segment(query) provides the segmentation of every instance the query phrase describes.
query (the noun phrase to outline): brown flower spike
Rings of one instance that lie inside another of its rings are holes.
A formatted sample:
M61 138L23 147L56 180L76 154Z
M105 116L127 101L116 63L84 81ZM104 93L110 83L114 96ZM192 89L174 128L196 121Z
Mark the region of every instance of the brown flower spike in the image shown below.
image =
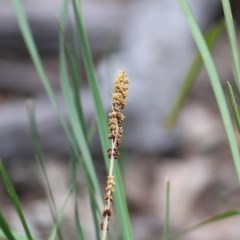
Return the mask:
M117 159L119 155L119 150L122 139L123 133L123 123L125 116L121 113L121 109L125 108L127 104L126 99L128 93L128 89L129 79L128 79L125 71L121 69L116 76L114 82L114 90L112 98L112 110L109 116L109 138L111 141L111 145L107 152L108 158L110 159L110 163L109 174L107 178L107 185L105 189L105 197L104 195L105 204L103 212L103 221L101 225L102 233L102 240L106 240L106 233L108 229L109 218L110 218L112 214L112 210L111 206L113 199L114 185L115 185L113 173L114 159Z

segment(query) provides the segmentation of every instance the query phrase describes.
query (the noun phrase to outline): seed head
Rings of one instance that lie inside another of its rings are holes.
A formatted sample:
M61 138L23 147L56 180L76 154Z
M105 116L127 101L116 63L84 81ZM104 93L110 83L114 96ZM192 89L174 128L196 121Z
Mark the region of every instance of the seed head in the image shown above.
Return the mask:
M109 218L112 216L112 210L111 206L113 201L113 197L114 187L115 183L113 173L114 159L117 159L119 155L119 150L122 139L123 133L123 122L125 117L120 110L125 108L127 103L126 99L128 92L128 88L129 80L126 75L126 72L123 70L116 75L114 83L114 89L112 99L112 111L109 115L109 134L108 136L111 141L111 145L107 152L107 155L110 160L109 174L107 178L107 184L105 190L105 194L104 198L105 204L103 212L103 221L101 225L102 233L102 240L106 240L106 232L108 229Z
M123 70L116 75L114 83L114 89L112 103L112 111L109 115L109 139L111 139L117 143L112 147L108 149L108 157L110 158L112 157L116 159L119 155L119 150L120 144L122 140L123 130L123 122L125 118L125 116L119 111L125 107L127 103L126 100L128 89L129 80L126 75L126 72Z

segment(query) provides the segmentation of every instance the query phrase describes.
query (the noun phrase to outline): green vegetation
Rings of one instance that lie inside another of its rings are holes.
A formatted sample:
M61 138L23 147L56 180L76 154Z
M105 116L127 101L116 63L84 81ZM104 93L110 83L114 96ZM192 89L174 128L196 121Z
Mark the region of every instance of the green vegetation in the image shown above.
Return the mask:
M97 79L82 17L81 6L77 0L63 0L59 35L59 63L61 87L68 115L69 126L62 115L56 97L48 79L34 41L20 0L12 0L13 6L21 32L34 65L50 100L56 111L69 143L71 154L70 164L72 173L72 180L60 213L55 208L54 198L47 177L40 145L33 104L28 105L30 124L36 157L41 173L45 179L44 183L54 224L48 238L50 240L57 239L66 239L61 230L61 225L66 205L71 197L74 201L73 207L75 215L75 222L76 236L81 240L86 239L81 218L78 211L77 192L77 178L80 167L84 170L88 191L93 220L95 227L95 239L101 239L100 226L103 201L99 203L99 199L103 199L103 195L93 162L89 146L93 130L97 128L100 138L103 153L106 153L110 145L108 138L108 122L103 106ZM240 183L240 160L238 144L226 99L216 67L212 59L210 51L226 27L232 52L232 62L238 88L236 92L239 94L240 84L240 67L239 54L233 19L230 7L229 0L222 0L225 19L209 31L205 37L201 33L187 4L186 0L178 0L186 18L199 51L188 74L176 103L165 124L169 127L173 126L201 67L205 66L218 104L238 178ZM19 240L34 240L17 195L2 162L0 162L0 173L12 204L22 224L25 235L21 235L12 230L0 209L0 239ZM118 222L120 237L116 237L114 230L110 230L108 234L109 239L120 239L129 240L133 239L132 229L124 191L124 186L117 161L114 167L114 173L116 185L114 199L115 214ZM162 239L180 239L188 233L206 225L240 215L239 210L231 210L209 218L176 234L169 233L171 222L169 218L170 204L170 183L167 179L165 194L165 221ZM88 129L84 117L80 92L82 84L80 71L78 67L80 58L82 59L92 97L94 101L96 124ZM73 8L78 37L81 41L80 47L73 41L71 47L66 40L64 31L69 8ZM227 90L237 127L240 132L240 115L232 87L228 81ZM109 160L105 154L105 167L109 169ZM81 51L81 56L76 54Z

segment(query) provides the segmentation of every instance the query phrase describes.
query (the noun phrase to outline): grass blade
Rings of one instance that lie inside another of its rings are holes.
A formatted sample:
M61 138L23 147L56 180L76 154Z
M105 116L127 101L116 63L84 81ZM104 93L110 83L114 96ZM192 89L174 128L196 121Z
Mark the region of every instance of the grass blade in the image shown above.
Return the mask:
M228 93L230 104L231 105L235 120L239 133L240 131L240 119L238 107L236 103L236 101L234 95L233 90L229 82L227 82L227 87Z
M33 145L34 149L35 157L39 167L42 177L44 183L45 189L47 196L51 214L54 222L56 222L57 211L55 202L51 188L48 178L43 158L43 155L40 144L40 137L38 131L35 115L34 103L32 101L28 101L27 103L27 107L29 118L31 132ZM63 240L63 237L60 229L57 230L58 234L59 240Z
M59 212L57 219L56 217L56 222L55 222L53 227L52 228L52 229L48 238L48 240L55 240L56 238L59 227L62 221L64 216L64 212L72 193L72 186L70 186L68 190L66 198L60 211Z
M11 0L14 8L16 17L24 40L32 60L39 76L53 105L56 110L58 109L57 105L52 88L51 87L47 76L42 63L32 35L28 21L27 21L25 13L20 0Z
M224 94L215 65L214 64L208 48L204 40L204 38L187 4L186 0L178 0L185 15L191 31L196 43L200 53L201 53L205 66L209 76L210 80L217 102L220 112L228 140L232 155L239 182L240 184L240 160L239 162L240 157L236 138L230 116L228 108Z
M231 210L214 216L207 219L197 224L182 231L174 235L169 238L171 240L179 239L189 233L193 231L203 227L207 225L215 223L235 216L239 216L240 215L240 211L238 210Z
M90 177L91 184L94 188L94 191L101 197L101 192L100 188L95 169L94 168L92 159L90 151L88 145L84 121L82 112L81 103L79 102L76 105L76 99L73 98L72 89L70 85L67 71L67 67L66 46L66 41L63 32L60 32L59 36L60 42L60 68L61 86L66 105L68 113L68 116L72 116L69 119L71 123L73 136L75 140L75 145L80 149L82 154L82 158L86 167L87 173ZM64 8L61 17L61 28L64 29L64 27L66 16L66 8ZM75 69L73 74L76 74ZM81 101L80 100L79 97L77 101Z
M78 30L79 36L80 41L81 39L81 47L84 64L86 71L87 76L89 85L92 92L95 107L96 117L103 153L104 153L106 153L109 145L107 121L101 97L92 59L90 50L82 18L82 15L80 11L80 6L78 0L72 0L74 13L75 13L76 22ZM121 233L123 234L122 238L129 240L133 238L129 216L127 209L127 206L123 186L122 180L117 162L116 161L115 170L116 184L115 195L116 199L115 204L120 227L121 229ZM104 157L107 168L109 168L109 161L105 154L104 154L105 158Z
M85 170L88 186L88 190L92 215L95 225L96 239L100 239L99 228L99 221L100 213L98 205L96 201L96 191L100 197L101 193L96 174L95 170L93 166L93 162L90 154L88 144L91 133L87 133L82 109L82 105L79 92L80 90L80 73L78 69L78 62L76 54L77 50L75 49L73 55L70 52L63 34L60 33L60 58L61 80L61 84L63 93L68 110L69 114L71 117L70 121L71 121L73 128L73 133L79 148L81 150L83 157L79 157L81 158L83 163L82 165ZM77 207L77 201L75 198L75 211L76 229L78 233L78 238L83 239L84 237L82 227L81 225ZM67 65L68 65L70 74L72 82L72 88L70 85L67 73ZM72 164L76 165L76 160L78 161L75 154L73 153ZM76 168L73 172L73 178L76 178ZM63 14L61 24L64 25L64 16Z
M15 237L12 239L17 240L27 240L29 239L25 236L14 231L11 231L12 236ZM5 231L1 230L4 228L0 229L0 239L3 240L12 240L11 236L7 236L6 233L3 232ZM11 228L9 226L5 226L8 228L7 231Z
M180 89L179 94L173 105L173 106L165 121L165 125L167 128L171 128L175 125L179 115L188 97L190 91L203 65L201 54L198 52L196 55L194 60L188 72ZM218 22L214 27L210 28L205 37L205 40L207 45L209 49L212 49L215 45L217 41L225 29L225 25L223 21Z
M21 222L26 235L28 238L28 240L33 240L30 230L28 226L25 218L23 212L20 201L19 200L14 188L8 175L5 169L1 160L0 161L0 173L3 179L4 183L4 184L9 195L11 201L18 215Z
M95 231L96 239L99 240L100 240L100 235L99 220L99 216L101 215L99 207L95 198L94 192L92 191L93 187L91 186L88 187L89 190L89 194L91 210L93 218L93 219L95 226ZM88 180L88 184L91 184L90 180L89 182Z
M232 60L234 68L235 77L239 92L240 92L240 65L239 52L236 34L233 18L232 14L229 0L222 0L222 4L225 18L228 35L230 43L232 56Z
M84 119L83 109L81 99L81 94L80 73L78 69L78 62L76 58L73 59L72 55L66 45L65 43L65 47L66 58L68 61L68 65L70 69L71 79L72 87L73 91L74 99L75 106L79 120L82 124L83 126L83 130L85 130L85 135L86 133L86 125ZM75 52L77 51L75 50L74 50ZM64 41L65 42L66 44L66 41Z
M72 92L67 75L66 64L66 59L63 47L60 52L61 52L61 70L62 72L61 77L61 82L63 94L65 99L68 110L71 117L70 120L73 127L73 133L78 145L81 150L83 158L81 158L84 164L84 169L86 169L87 180L92 213L96 228L95 227L97 239L99 239L99 230L98 226L100 214L96 201L95 193L97 192L100 197L101 193L99 185L90 152L88 146L88 141L86 131L84 131L83 123L81 121L82 118L78 118L78 112L75 100L74 100ZM75 209L76 228L80 235L83 234L77 209Z
M83 58L85 68L88 80L89 85L92 92L92 94L94 101L98 127L102 146L103 150L103 152L106 152L109 146L107 124L107 120L100 93L98 82L96 78L96 76L89 46L88 41L83 22L82 17L80 10L80 5L78 1L76 0L72 0L73 8L75 14L76 22L78 28L79 34L79 38L81 42L81 47Z
M55 96L54 92L49 82L49 80L44 69L41 59L32 35L29 24L28 22L20 0L11 0L16 14L17 21L19 25L21 32L27 48L41 81L50 100L56 112L62 126L70 143L72 143L71 135L67 126L59 109Z
M93 164L90 152L86 138L84 129L82 124L79 120L77 112L73 98L71 88L69 84L66 67L66 61L64 53L61 51L60 61L61 71L61 85L69 116L71 116L69 120L70 120L73 129L73 133L78 145L79 149L81 149L81 154L82 152L83 159L86 165L87 170L90 176L90 178L93 183L94 188L99 195L100 196L101 196L101 192L99 184Z
M83 240L85 239L82 227L80 220L79 211L78 213L79 206L78 208L77 194L75 194L75 204L74 208L75 222L77 237L79 240Z
M18 240L18 238L15 238L11 231L10 232L10 227L4 217L0 211L0 239L5 240L3 239L12 240Z
M116 164L118 162L116 162L114 167L114 175L116 180L115 195L114 193L115 202L115 206L117 214L118 220L120 227L123 239L129 240L133 239L132 231L131 226L130 220L128 212L128 208L126 200L124 191L124 187L120 170L119 165L120 164Z

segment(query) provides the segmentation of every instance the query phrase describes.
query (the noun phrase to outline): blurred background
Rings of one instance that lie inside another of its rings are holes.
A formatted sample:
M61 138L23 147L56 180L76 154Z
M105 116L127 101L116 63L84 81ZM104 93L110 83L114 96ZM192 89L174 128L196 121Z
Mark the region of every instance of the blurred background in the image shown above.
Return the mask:
M203 68L197 79L176 125L171 131L164 128L164 122L172 106L196 53L195 46L186 22L177 1L173 0L137 0L82 0L82 9L103 99L107 112L110 102L113 77L117 70L125 68L131 80L129 94L129 103L125 113L127 117L125 125L125 134L123 143L124 159L123 175L126 185L126 193L132 220L134 235L137 240L156 239L162 231L163 215L164 183L167 176L171 182L171 231L178 231L208 217L226 210L239 208L239 188L228 145L216 103L206 72ZM25 209L27 217L35 235L44 240L51 224L51 216L37 166L35 162L26 104L27 99L33 99L35 103L37 120L46 167L56 200L57 207L61 205L65 195L69 178L68 160L69 152L67 141L54 110L49 101L32 63L19 30L14 11L9 0L0 0L0 155L10 175ZM58 38L61 1L36 1L22 0L23 5L45 68L60 103L62 102L59 80L59 45ZM232 240L239 239L240 235L238 228L239 220L234 218L197 231L183 238L198 240ZM190 4L201 30L206 31L222 18L221 0L191 0ZM233 81L231 58L227 36L223 32L213 50L213 55L224 85L226 81ZM14 213L1 182L0 183L0 208L6 215L13 228L19 231L19 223ZM94 113L87 85L82 90L86 119L94 120ZM80 179L82 214L85 219L92 218L85 208L88 203L85 192L84 180ZM92 148L100 175L104 175L99 147L95 141ZM65 228L68 233L73 231L72 219L73 214L70 208L66 215ZM238 31L240 4L237 0L231 2ZM71 12L65 35L68 37L68 29L74 29L73 16ZM85 227L90 240L94 236L91 228L87 223ZM74 240L74 235L68 237Z

